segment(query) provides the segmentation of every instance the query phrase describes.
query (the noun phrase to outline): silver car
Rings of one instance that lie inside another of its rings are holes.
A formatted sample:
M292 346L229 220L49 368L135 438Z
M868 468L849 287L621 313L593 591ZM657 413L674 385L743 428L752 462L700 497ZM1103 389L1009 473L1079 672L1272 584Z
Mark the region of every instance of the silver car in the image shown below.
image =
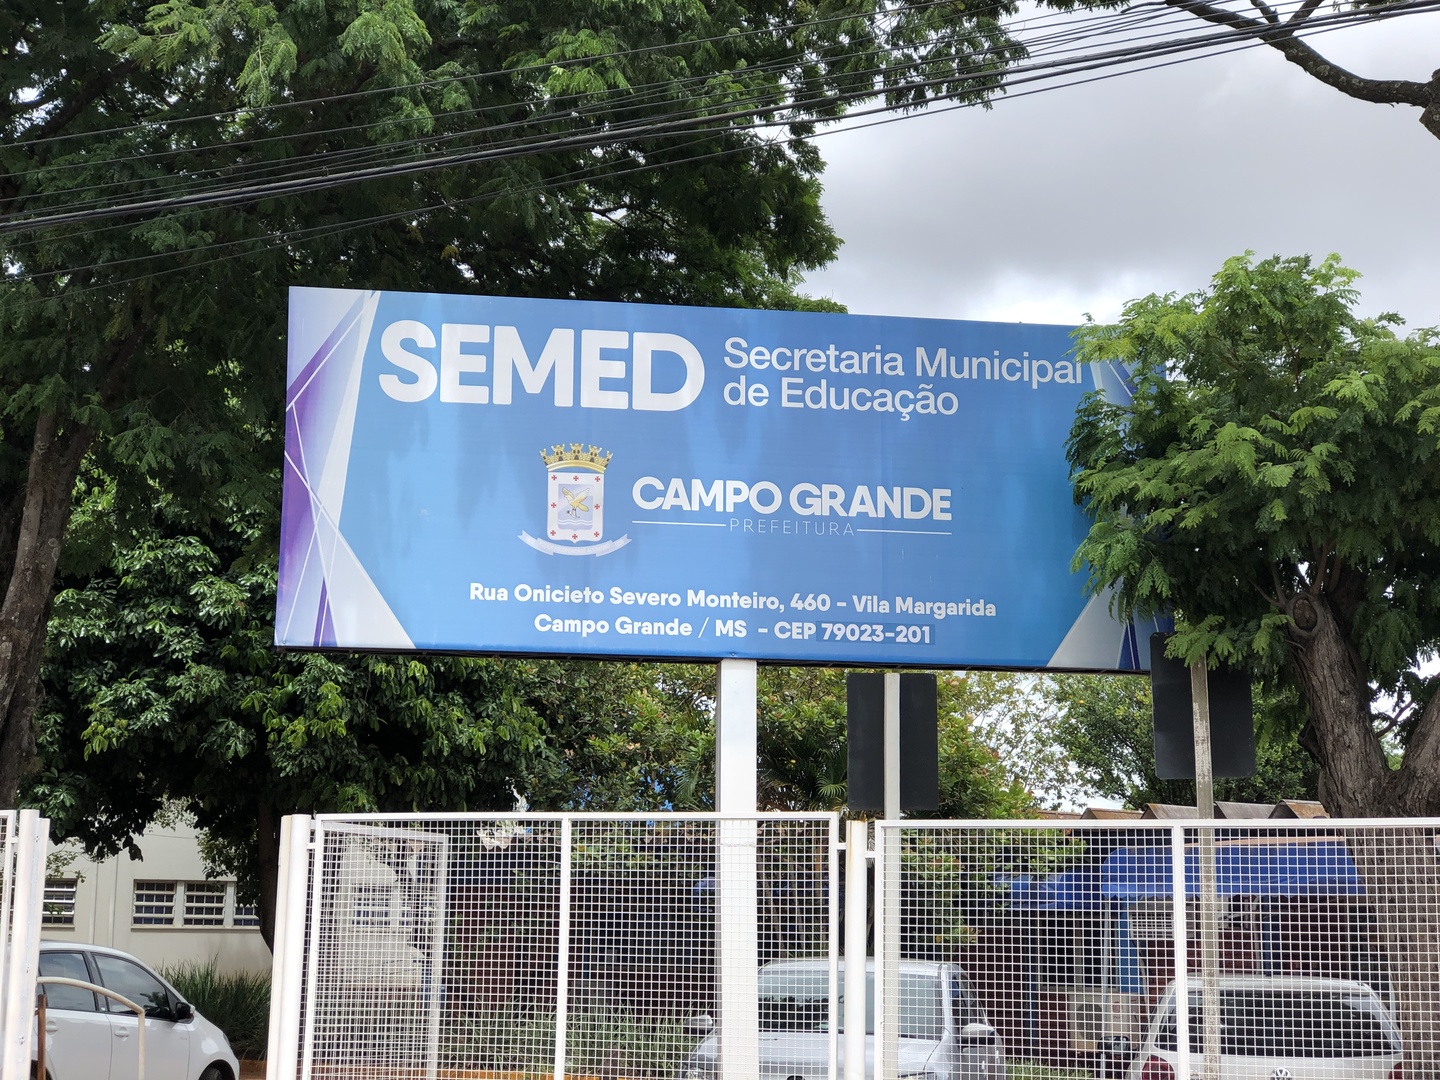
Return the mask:
M235 1080L240 1068L223 1032L199 1014L178 992L138 959L119 950L86 944L41 942L38 974L70 979L105 987L144 1007L145 1013L145 1080ZM139 1071L138 1016L112 1000L89 990L63 984L43 984L47 1000L45 1043L47 1080L135 1080Z
M1364 983L1347 980L1297 976L1230 975L1219 978L1220 1009L1219 1058L1221 1080L1342 1080L1397 1080L1402 1075L1400 1034L1377 992ZM1159 1004L1146 1037L1127 1074L1127 1080L1173 1080L1178 1074L1174 983L1170 984ZM1189 1039L1191 1076L1201 1076L1203 1020L1198 976L1190 979Z
M1001 1038L989 1023L966 974L954 964L906 961L899 966L898 1045L899 1077L917 1080L1004 1080L1005 1054ZM789 960L767 964L759 970L759 1042L760 1076L766 1080L822 1080L829 1076L830 1046L829 964L824 960ZM712 1032L688 1056L681 1071L681 1080L710 1080L717 1076L718 1039ZM867 964L865 1077L874 1077L874 961ZM842 961L837 1047L836 1076L843 1076L844 1065ZM707 1017L697 1019L699 1028L714 1027Z

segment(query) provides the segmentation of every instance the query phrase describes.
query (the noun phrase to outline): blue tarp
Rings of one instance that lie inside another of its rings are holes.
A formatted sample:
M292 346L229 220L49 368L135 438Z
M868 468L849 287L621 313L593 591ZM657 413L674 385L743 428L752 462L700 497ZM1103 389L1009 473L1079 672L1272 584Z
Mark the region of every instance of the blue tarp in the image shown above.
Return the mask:
M1286 896L1363 896L1363 884L1343 840L1326 839L1277 843L1221 842L1216 847L1217 891L1222 895ZM1021 876L1008 881L1010 903L1015 909L1038 912L1099 911L1106 902L1171 897L1171 850L1167 847L1121 848L1112 851L1100 866L1077 869L1041 877ZM1199 849L1187 847L1185 858L1186 894L1194 897L1199 891Z
M1013 909L1024 911L1047 912L1070 911L1099 911L1106 900L1101 891L1101 876L1098 866L1039 877L1026 875L1009 880L1010 902Z
M1115 989L1136 994L1143 990L1137 947L1129 929L1129 902L1172 897L1171 850L1165 846L1115 849L1099 864L1039 877L1026 875L1008 879L1009 902L1016 911L1056 915L1100 912L1108 907L1116 918L1114 943ZM1284 842L1222 841L1216 845L1216 885L1218 894L1269 897L1360 896L1365 890L1343 840L1325 839ZM1199 890L1199 851L1190 845L1185 852L1186 895L1195 897Z
M1225 842L1216 845L1216 888L1221 895L1287 896L1363 896L1363 884L1343 840L1325 840L1278 843ZM1100 892L1103 900L1124 900L1165 897L1172 895L1171 852L1168 848L1118 848L1106 858L1101 868ZM1184 857L1186 896L1199 895L1199 852L1188 846Z

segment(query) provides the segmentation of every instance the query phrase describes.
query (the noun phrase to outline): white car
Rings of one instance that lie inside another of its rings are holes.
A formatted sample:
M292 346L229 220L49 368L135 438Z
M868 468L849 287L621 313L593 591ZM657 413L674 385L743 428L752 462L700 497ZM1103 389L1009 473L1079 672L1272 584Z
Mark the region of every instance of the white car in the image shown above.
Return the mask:
M899 1001L898 1076L915 1080L1003 1080L1006 1074L1004 1044L990 1025L966 974L957 965L903 960L899 969ZM759 970L760 1077L769 1080L824 1080L829 1074L830 1039L828 962L824 960L792 960L769 963ZM717 1075L718 1039L712 1033L689 1054L681 1070L681 1080L713 1080ZM866 1039L866 1077L874 1077L874 961L867 964ZM844 1075L843 961L840 982L836 1076ZM698 1019L700 1028L714 1026L707 1017Z
M235 1080L240 1069L224 1033L185 1002L179 993L142 962L122 951L94 945L53 942L41 942L38 975L60 977L95 984L118 993L145 1009L145 1080ZM88 990L62 984L42 984L47 998L45 1045L47 1080L136 1080L139 1061L137 1015L111 999Z
M1296 976L1228 976L1220 977L1220 1080L1398 1080L1402 1075L1401 1039L1393 1020L1375 990L1363 983L1347 980ZM1178 1074L1174 983L1170 984L1159 1003L1144 1042L1127 1072L1127 1080L1173 1080ZM1201 1076L1203 1026L1201 989L1196 975L1189 979L1190 1075Z

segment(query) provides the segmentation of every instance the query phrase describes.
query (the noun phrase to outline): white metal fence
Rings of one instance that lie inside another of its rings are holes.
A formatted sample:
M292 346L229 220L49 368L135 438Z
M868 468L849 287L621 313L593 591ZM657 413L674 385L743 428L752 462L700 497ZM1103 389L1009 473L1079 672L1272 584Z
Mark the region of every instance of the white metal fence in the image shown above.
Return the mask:
M1440 1077L1440 820L886 822L850 830L842 934L839 820L832 815L542 815L289 818L277 945L270 1079L507 1078L861 1080L1111 1077L1145 1080L1203 1077Z
M954 963L964 970L1001 1041L1012 1071L1025 1062L1034 1075L1110 1075L1142 1080L1205 1077L1440 1077L1440 821L1320 821L1092 821L883 823L876 831L878 952L881 957L882 1032L905 1028L904 1003L895 975L900 964L919 959ZM897 1040L883 1036L882 1077L896 1076Z
M32 1020L38 964L39 938L43 904L48 821L32 810L0 810L0 1080L25 1080L30 1073Z
M757 968L777 960L804 959L829 976L838 961L838 817L834 815L435 815L287 818L272 1011L270 1078L521 1077L671 1078L712 1069L718 1043L734 1062L760 1060ZM826 1017L834 1009L833 992L822 1004Z

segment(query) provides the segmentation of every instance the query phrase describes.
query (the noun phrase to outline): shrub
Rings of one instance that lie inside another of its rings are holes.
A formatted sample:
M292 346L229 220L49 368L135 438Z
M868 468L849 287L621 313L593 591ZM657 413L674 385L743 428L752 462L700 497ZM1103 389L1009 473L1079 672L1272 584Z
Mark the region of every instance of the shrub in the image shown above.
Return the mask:
M235 972L220 974L213 958L205 964L185 963L164 969L161 973L180 993L183 998L224 1031L236 1055L240 1057L264 1058L267 1046L270 999L270 977L268 973Z

